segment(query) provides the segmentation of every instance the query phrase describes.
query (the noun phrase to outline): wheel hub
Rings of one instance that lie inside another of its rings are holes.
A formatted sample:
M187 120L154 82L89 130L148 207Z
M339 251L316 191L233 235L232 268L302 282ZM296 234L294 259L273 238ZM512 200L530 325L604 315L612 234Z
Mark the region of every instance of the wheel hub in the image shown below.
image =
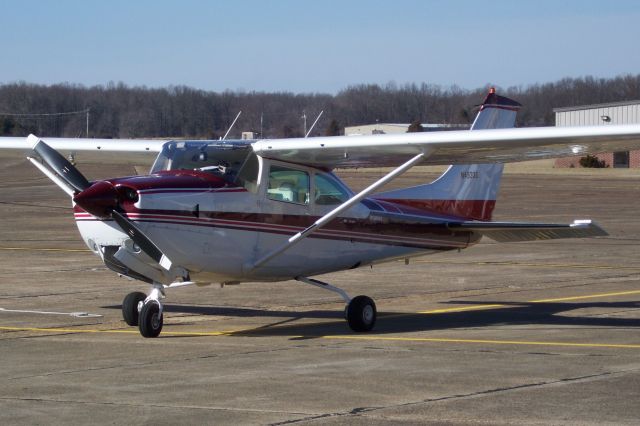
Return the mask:
M151 318L151 325L153 329L158 329L160 325L160 321L159 319L160 317L158 313L154 313Z
M373 320L374 314L372 305L368 305L364 307L362 314L363 321L367 324L370 324Z

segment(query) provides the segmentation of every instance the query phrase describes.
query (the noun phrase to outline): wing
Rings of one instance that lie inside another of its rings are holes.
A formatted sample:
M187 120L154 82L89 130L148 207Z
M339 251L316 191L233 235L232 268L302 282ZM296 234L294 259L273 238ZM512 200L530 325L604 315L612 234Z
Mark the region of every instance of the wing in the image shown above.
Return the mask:
M48 145L65 156L73 155L76 162L83 163L92 163L101 162L134 164L138 165L151 164L168 140L134 139L99 139L77 138L42 138ZM25 137L0 137L0 155L7 156L17 156L24 157L30 153L32 148Z
M258 155L268 158L332 169L338 167L372 167L395 166L422 152L427 154L422 164L456 164L501 163L570 156L583 156L589 153L626 151L640 148L640 125L605 125L585 127L550 127L434 132L385 135L324 137L268 140L261 140L254 143L253 148Z

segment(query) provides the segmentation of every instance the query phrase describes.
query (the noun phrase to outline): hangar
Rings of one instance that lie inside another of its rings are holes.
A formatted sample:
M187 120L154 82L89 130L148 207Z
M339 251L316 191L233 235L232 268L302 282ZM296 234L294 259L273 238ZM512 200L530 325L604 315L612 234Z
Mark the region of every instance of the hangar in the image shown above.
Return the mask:
M556 126L588 126L622 124L640 124L640 100L628 101L559 108L554 108ZM640 167L640 150L597 154L599 161L604 161L607 167L620 168L635 168ZM554 167L580 167L579 158L575 157L557 159Z
M375 124L368 124L356 126L345 127L344 132L345 136L380 134L386 134L405 133L409 130L410 123L377 123ZM424 131L459 130L468 130L471 126L468 124L452 124L430 123L422 123L421 125Z

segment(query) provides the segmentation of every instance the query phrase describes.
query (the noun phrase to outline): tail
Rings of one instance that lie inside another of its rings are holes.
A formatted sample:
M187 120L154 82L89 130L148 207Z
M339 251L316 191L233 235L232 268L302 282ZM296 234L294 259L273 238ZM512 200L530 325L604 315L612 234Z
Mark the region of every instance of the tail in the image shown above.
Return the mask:
M486 221L491 220L501 180L503 169L503 164L476 164L474 165L452 165L436 180L432 183L376 194L374 198L410 206L431 212L459 217L466 219ZM514 127L517 112L522 105L508 98L497 95L492 87L482 105L470 130L494 129Z

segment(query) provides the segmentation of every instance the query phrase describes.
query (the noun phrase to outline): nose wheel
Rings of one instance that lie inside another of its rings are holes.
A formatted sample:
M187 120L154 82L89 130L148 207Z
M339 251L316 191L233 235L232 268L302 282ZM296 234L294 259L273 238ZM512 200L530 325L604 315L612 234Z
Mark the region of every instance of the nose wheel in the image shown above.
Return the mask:
M134 292L130 293L124 298L122 306L122 313L124 321L131 326L138 326L140 332L143 337L151 338L156 337L160 334L163 326L163 308L160 299L165 297L162 285L156 283L148 296L140 292Z
M142 336L148 338L153 338L159 335L163 326L163 317L160 303L156 301L149 301L144 303L141 309L139 319L139 330Z
M138 305L145 300L147 296L141 292L132 292L127 295L124 299L122 305L122 315L125 322L130 326L137 326L139 319L139 310Z

